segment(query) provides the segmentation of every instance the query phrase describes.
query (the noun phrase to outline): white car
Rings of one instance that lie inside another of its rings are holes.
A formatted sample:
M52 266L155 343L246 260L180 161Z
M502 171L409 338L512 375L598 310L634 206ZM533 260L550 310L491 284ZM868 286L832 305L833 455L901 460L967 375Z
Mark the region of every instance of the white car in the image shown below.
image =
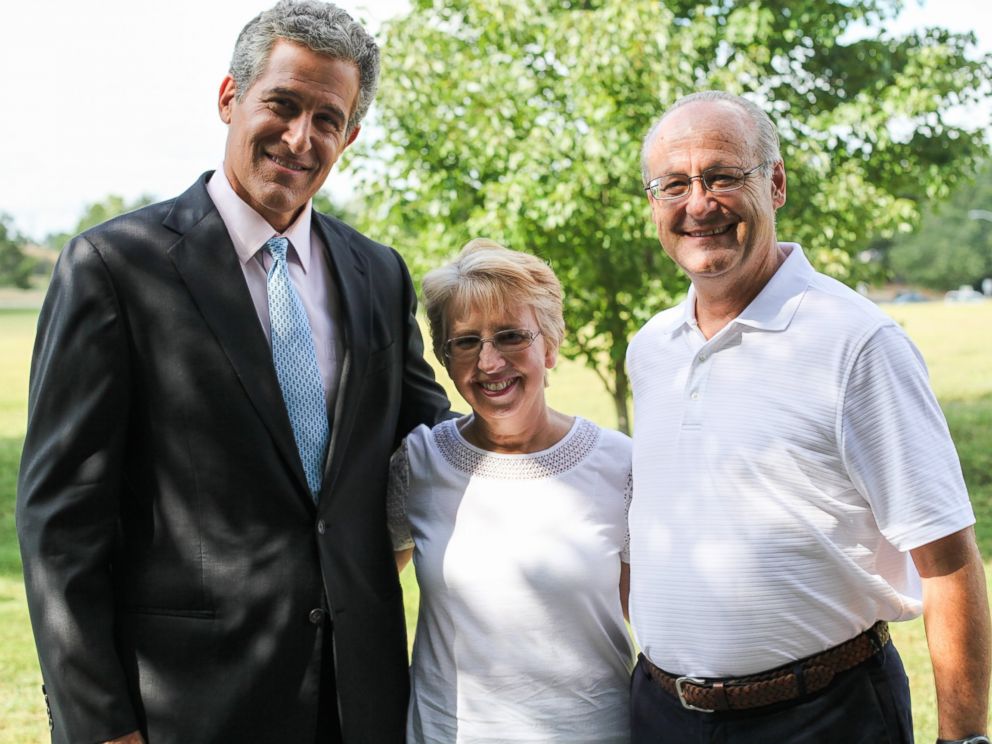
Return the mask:
M970 302L977 302L982 301L986 298L982 293L977 291L969 285L962 285L956 290L952 290L947 292L944 297L944 301L949 303Z

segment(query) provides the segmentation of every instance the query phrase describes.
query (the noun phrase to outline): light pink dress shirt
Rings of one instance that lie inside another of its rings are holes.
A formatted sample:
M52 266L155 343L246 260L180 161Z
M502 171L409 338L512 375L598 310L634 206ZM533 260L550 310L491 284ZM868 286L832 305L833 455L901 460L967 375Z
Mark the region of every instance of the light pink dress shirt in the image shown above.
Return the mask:
M226 227L240 261L244 276L266 339L271 343L267 293L267 273L272 261L270 254L264 248L265 241L277 236L289 239L288 264L289 274L308 316L329 412L334 410L344 353L341 332L340 298L332 274L326 246L312 225L312 209L309 204L285 233L279 233L260 215L237 195L225 176L222 164L208 181L207 190Z

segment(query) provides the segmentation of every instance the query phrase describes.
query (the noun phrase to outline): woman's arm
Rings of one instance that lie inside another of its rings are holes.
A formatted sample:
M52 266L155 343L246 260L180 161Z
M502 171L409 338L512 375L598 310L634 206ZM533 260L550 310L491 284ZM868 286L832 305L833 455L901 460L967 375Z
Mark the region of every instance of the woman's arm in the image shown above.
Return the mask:
M403 549L394 551L394 555L398 572L402 572L411 559L413 552L413 547Z
M628 604L630 585L630 564L626 562L621 561L621 566L619 587L620 597L624 617L629 623L629 608Z

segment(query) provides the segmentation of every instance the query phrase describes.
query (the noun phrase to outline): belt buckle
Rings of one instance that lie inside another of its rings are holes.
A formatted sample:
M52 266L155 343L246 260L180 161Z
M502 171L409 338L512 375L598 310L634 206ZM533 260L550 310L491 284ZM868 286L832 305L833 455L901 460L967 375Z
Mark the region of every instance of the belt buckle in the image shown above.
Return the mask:
M701 686L706 684L705 680L687 676L682 676L675 679L675 687L678 699L681 704L685 709L708 713L713 713L716 709L708 709L695 706L687 702L684 695L683 686L686 683L696 684Z

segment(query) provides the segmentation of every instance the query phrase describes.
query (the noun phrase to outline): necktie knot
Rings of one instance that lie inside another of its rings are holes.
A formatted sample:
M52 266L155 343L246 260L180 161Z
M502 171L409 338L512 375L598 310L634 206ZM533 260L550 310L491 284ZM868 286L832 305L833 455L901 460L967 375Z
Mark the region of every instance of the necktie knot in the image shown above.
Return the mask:
M287 238L283 237L274 237L265 242L265 247L269 252L275 261L285 261L287 256L288 246L289 242Z

